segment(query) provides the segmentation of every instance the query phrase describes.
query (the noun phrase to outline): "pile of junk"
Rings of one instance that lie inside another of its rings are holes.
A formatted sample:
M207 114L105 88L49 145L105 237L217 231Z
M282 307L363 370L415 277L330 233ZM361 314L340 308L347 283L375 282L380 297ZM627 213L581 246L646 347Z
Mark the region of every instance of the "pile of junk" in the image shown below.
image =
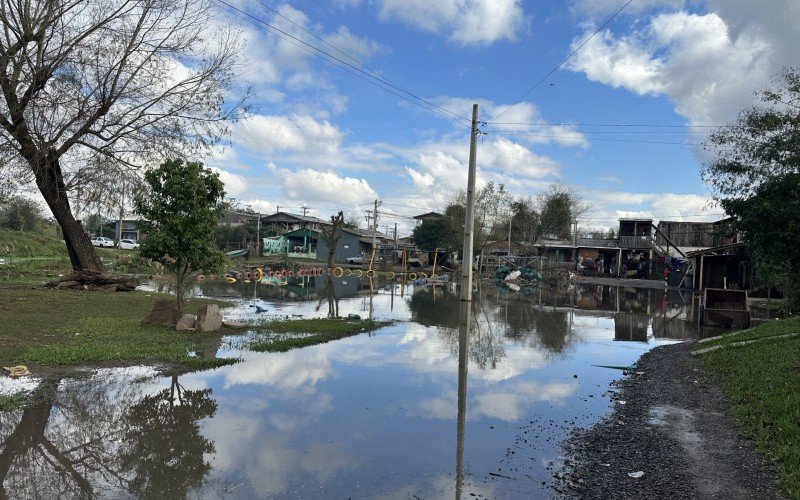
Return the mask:
M497 268L493 279L496 284L507 287L515 291L519 291L524 288L538 287L542 281L542 275L536 270L528 266L515 267L511 264L504 264Z

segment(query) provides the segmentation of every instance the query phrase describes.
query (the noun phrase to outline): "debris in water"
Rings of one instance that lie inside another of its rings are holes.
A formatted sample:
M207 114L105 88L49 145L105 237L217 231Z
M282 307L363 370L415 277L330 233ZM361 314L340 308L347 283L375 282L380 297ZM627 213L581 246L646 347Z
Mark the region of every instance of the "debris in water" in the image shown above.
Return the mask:
M630 472L629 471L628 476L632 478L637 479L643 476L645 472L641 471L637 471L635 472Z

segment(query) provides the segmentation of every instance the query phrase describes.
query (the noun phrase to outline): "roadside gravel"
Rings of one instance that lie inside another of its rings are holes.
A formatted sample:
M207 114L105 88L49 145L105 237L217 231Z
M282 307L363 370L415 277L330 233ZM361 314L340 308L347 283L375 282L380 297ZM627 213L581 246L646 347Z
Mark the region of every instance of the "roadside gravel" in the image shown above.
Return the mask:
M610 416L590 429L576 431L565 445L565 454L571 466L568 472L557 477L556 489L564 498L601 499L701 498L706 499L783 499L775 486L775 474L764 461L752 442L739 437L735 423L728 412L724 395L690 354L693 342L659 347L643 355L636 365L636 370L615 384L619 391L615 397L615 408Z

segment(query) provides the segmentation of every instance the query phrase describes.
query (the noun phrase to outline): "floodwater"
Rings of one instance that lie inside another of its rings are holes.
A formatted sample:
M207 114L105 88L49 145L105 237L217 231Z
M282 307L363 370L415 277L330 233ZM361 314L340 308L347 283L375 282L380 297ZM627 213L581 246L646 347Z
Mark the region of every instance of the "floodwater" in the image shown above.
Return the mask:
M38 390L48 394L46 405L0 414L0 498L108 497L185 498L549 498L555 495L550 479L563 463L559 445L571 428L591 425L618 403L608 384L653 346L701 335L691 318L691 299L661 290L589 286L518 293L485 285L477 291L472 305L459 302L456 287L400 287L350 277L334 282L340 315L354 314L398 321L378 331L284 353L256 353L240 349L236 336L224 338L215 354L244 358L236 365L167 378L146 367L95 370L85 377L46 383ZM329 304L324 283L310 279L281 288L243 283L206 282L193 288L194 295L230 297L237 305L224 313L231 319L246 321L273 316L327 316Z

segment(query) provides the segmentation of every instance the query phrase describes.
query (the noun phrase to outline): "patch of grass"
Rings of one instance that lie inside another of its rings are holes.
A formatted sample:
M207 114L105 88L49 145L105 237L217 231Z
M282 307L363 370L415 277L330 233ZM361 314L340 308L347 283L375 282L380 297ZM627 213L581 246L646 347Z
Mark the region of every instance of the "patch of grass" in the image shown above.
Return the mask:
M15 288L0 288L0 314L5 320L0 332L0 361L5 366L25 364L35 373L56 367L112 363L151 362L168 363L184 369L203 369L233 363L236 359L216 359L214 354L221 341L220 333L185 333L162 327L142 327L140 321L152 308L154 301L162 295L141 292L115 293ZM185 307L186 313L196 313L200 307L213 301L199 299L188 299ZM216 302L222 307L228 304Z
M783 320L774 320L746 330L732 332L712 341L697 344L696 349L701 349L717 345L726 345L735 342L744 341L796 333L800 332L800 317Z
M776 465L779 475L779 485L789 498L800 499L800 339L796 338L766 340L744 346L723 348L703 355L701 359L705 367L721 384L728 396L732 411L745 435L754 440L762 454ZM742 340L800 332L800 317L788 320L772 322L752 329L745 334L734 336L732 340Z
M392 323L390 321L354 320L326 318L322 319L282 320L272 321L258 326L257 329L277 333L291 333L304 334L300 336L288 336L271 340L254 342L248 347L252 350L260 352L284 352L293 349L316 345L379 329Z
M12 395L0 395L0 411L10 411L15 410L21 408L25 406L25 399L22 395L14 394Z

